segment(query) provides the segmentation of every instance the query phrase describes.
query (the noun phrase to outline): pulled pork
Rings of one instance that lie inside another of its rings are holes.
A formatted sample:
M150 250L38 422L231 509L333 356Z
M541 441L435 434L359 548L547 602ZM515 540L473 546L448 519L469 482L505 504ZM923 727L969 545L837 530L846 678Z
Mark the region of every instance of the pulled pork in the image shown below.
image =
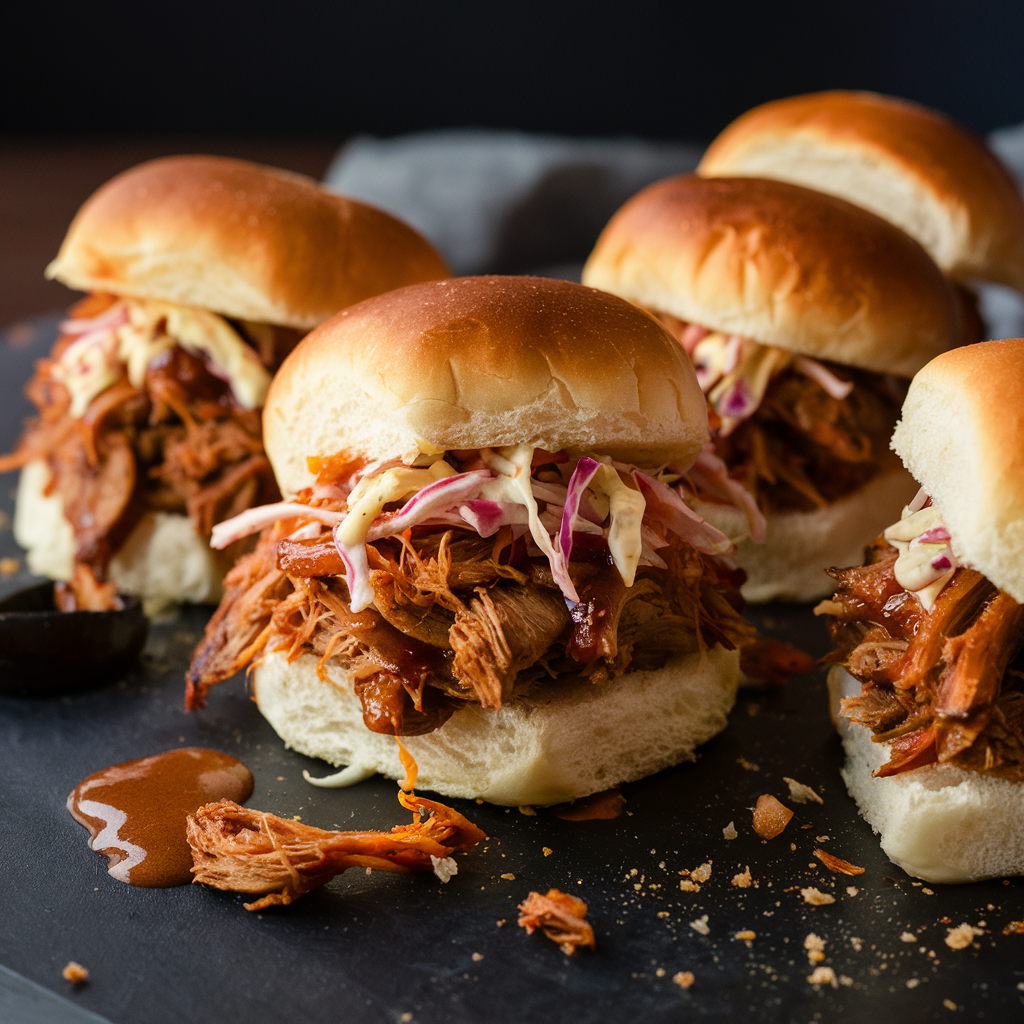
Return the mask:
M552 887L545 896L533 890L519 907L518 925L525 928L530 935L539 928L545 936L558 944L563 953L570 956L580 947L596 948L596 943L592 926L585 919L587 905L580 899Z
M525 540L506 525L487 540L468 530L423 526L366 545L375 604L360 613L351 612L342 561L329 530L301 540L292 537L305 520L296 517L265 529L255 551L241 560L225 579L226 593L195 654L187 679L186 707L202 707L206 691L270 651L283 651L291 661L306 653L317 655L322 679L333 662L350 671L368 729L386 734L415 735L434 730L469 700L491 709L535 688L583 679L598 683L629 670L661 667L672 654L702 651L719 644L730 650L746 641L753 629L741 619L740 574L701 554L675 534L658 552L666 567L642 566L632 587L624 586L603 539L582 535L567 569L581 599L570 613L545 558L528 555ZM340 513L347 507L341 498L314 498L306 491L301 501Z
M400 803L415 814L413 823L384 832L337 832L324 830L222 800L199 808L187 821L187 839L192 850L194 880L218 889L262 896L244 907L252 912L273 905L287 905L305 893L325 883L352 866L401 873L434 870L440 874L440 863L448 860L456 850L470 850L486 835L458 812L438 802L426 800L413 794L399 793Z
M838 584L836 596L820 604L815 613L828 615L828 627L837 651L828 659L842 665L863 684L862 694L842 700L842 715L871 729L877 742L891 742L891 759L874 774L884 777L936 762L1024 781L1024 608L975 570L962 566L938 596L930 612L894 578L897 550L880 537L869 549L867 565L829 571Z
M731 477L745 486L765 514L790 510L809 511L826 506L856 491L881 472L900 465L888 446L906 391L906 381L828 362L821 364L840 382L853 382L853 387L845 398L832 397L821 385L789 365L774 373L756 410L725 437L716 431L720 417L709 402L709 414L716 454L728 465ZM692 357L694 344L688 334L694 326L662 312L653 313L678 338Z
M229 385L211 372L204 360L175 345L151 361L141 388L135 388L124 377L95 396L81 417L71 415L71 396L54 372L58 358L73 338L59 338L50 357L39 361L26 392L39 410L38 418L28 426L15 453L0 460L0 472L18 468L35 459L45 460L52 473L51 489L59 495L74 532L77 563L86 566L97 580L103 580L108 562L148 508L188 514L200 535L208 537L214 524L253 505L275 500L279 496L272 470L263 450L260 411L243 409L233 398ZM274 368L299 339L299 332L261 325L253 344L270 370ZM119 300L115 295L91 295L73 308L72 317L95 318ZM253 332L253 325L234 324L240 333Z

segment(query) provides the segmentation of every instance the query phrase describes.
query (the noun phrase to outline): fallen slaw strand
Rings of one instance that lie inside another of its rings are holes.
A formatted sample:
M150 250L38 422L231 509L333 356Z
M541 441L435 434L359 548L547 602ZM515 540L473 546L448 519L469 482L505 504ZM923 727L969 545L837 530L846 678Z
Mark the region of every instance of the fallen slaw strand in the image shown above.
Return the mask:
M631 586L641 565L666 566L656 550L668 544L663 531L673 532L707 555L724 556L732 550L732 542L688 506L678 490L630 465L587 456L563 462L558 472L563 480L571 468L568 484L533 479L534 446L522 445L498 450L482 449L477 464L487 467L459 472L440 458L426 469L394 465L371 475L363 471L348 496L348 512L337 512L290 500L248 510L214 528L211 545L220 549L284 518L303 517L331 526L334 543L344 564L351 609L356 614L374 603L365 544L401 533L414 526L449 525L473 530L485 538L505 524L527 537L547 559L555 581L568 603L577 604L579 597L568 572L574 533L604 535L615 566L626 585ZM387 503L405 501L398 511L383 511ZM538 500L548 506L541 514Z
M937 508L929 503L926 492L921 488L914 500L903 509L901 520L886 529L882 536L899 551L894 568L895 579L904 589L917 597L926 611L930 611L939 595L961 565L952 549L950 535Z

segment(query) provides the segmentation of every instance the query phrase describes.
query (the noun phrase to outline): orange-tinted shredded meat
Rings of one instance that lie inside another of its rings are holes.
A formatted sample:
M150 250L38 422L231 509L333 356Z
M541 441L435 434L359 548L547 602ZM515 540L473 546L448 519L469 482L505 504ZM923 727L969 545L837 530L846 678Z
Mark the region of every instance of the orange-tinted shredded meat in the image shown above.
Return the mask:
M551 887L545 896L533 890L519 907L520 914L518 924L526 929L529 935L539 928L546 937L558 944L563 953L570 956L580 947L596 948L596 942L592 926L585 919L588 905L579 899Z
M862 693L842 701L842 715L871 729L877 742L890 742L890 760L874 773L883 778L939 762L1024 782L1024 608L973 568L960 568L928 611L894 579L897 552L880 537L869 549L866 565L829 571L839 584L835 596L818 607L825 614L836 650L829 659L842 665L862 683Z
M444 860L458 850L470 850L487 836L460 813L442 804L400 792L400 803L415 814L413 824L397 826L390 832L339 832L324 830L264 812L244 808L227 799L201 807L187 821L187 837L193 853L193 880L214 887L262 897L244 906L251 911L278 904L286 905L353 866L402 873L434 870L433 858Z
M69 392L55 376L56 360L73 338L65 336L57 340L50 358L40 360L25 390L38 409L38 418L28 426L14 454L0 459L0 471L14 470L37 458L47 461L53 477L51 489L59 495L74 532L77 559L102 580L111 557L148 509L188 514L200 536L208 537L214 524L251 507L280 497L270 464L263 452L260 410L244 410L234 400L227 383L212 373L203 360L175 345L152 361L138 390L124 377L97 395L80 418L71 417ZM272 370L300 338L297 331L268 327L265 340L255 345ZM72 308L71 316L87 318L101 314L118 297L93 295ZM227 564L240 552L236 549L224 558Z

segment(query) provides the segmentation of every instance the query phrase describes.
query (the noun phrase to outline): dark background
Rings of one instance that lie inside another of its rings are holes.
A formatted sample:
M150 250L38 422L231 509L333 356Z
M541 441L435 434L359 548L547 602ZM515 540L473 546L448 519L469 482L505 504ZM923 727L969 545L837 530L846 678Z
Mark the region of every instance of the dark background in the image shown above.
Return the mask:
M17 135L196 133L342 137L356 131L389 134L439 126L480 125L577 134L637 134L654 138L710 138L732 117L768 98L831 87L869 88L927 102L983 132L1024 118L1024 4L1014 0L810 3L557 0L446 2L311 0L179 3L20 4L8 26L3 88L6 108L0 132Z

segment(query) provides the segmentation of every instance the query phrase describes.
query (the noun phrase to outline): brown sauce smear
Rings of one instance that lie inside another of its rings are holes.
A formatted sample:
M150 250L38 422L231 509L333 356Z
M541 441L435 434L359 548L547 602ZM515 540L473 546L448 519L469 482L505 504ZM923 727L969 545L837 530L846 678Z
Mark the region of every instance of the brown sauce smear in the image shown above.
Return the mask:
M566 820L576 821L600 819L613 819L620 816L625 806L626 801L619 788L615 788L564 804L556 805L549 808L549 813Z
M117 879L142 887L167 887L191 882L193 861L186 837L186 817L205 804L226 798L242 804L253 794L253 774L239 761L230 755L203 748L181 748L138 760L123 763L92 774L77 785L67 799L68 810L91 834L90 847L108 857L108 872Z

